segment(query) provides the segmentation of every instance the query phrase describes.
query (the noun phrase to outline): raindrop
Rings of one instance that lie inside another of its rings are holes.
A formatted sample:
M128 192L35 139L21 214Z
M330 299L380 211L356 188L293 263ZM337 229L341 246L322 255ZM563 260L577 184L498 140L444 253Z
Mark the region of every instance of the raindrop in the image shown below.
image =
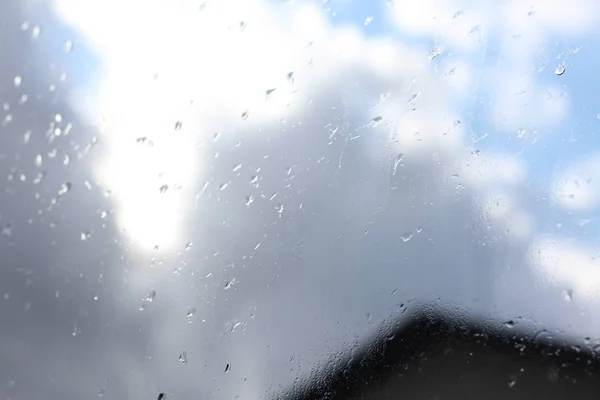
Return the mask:
M254 196L253 196L249 195L251 196L246 196L246 201L245 205L248 206L249 206L253 203L255 199Z
M236 282L235 278L225 284L225 289L230 289Z
M100 397L104 397L105 393L105 389L104 388L100 388L98 392L98 396Z
M20 86L22 82L22 78L19 76L15 76L14 81L14 85L15 87L19 87Z
M561 64L557 66L554 72L557 76L559 76L563 75L566 71L566 65L563 63L561 63Z
M512 377L509 380L508 384L509 388L511 388L515 386L516 384L516 378Z
M373 21L374 17L370 16L366 18L364 22L364 26L367 26Z
M395 162L394 160L393 175L395 175L397 170L398 166L403 166L402 161L404 156L403 153L400 153L396 158Z
M421 228L417 228L417 230L410 232L409 232L402 234L400 238L401 238L403 242L407 242L411 240L414 236L422 231L422 229Z
M504 326L507 328L512 329L515 325L514 321L510 320L505 322L504 321Z
M572 301L573 297L573 290L571 289L567 289L563 291L563 297L565 301L569 303Z
M383 119L382 116L378 116L374 117L371 121L371 123L375 126Z
M155 290L152 290L148 295L145 300L147 302L152 302L154 299L156 295L156 294Z
M242 164L238 164L233 167L233 172L237 172L238 171L242 168Z
M12 236L12 228L11 224L6 224L2 229L2 234L6 236Z
M169 188L170 187L166 184L165 184L159 187L159 193L162 194L166 193Z
M266 90L266 99L268 99L271 95L276 89L277 88L274 88Z
M229 183L230 182L226 182L219 185L219 190L221 190L221 191L226 189L228 187Z
M181 121L177 121L175 124L175 130L177 131L181 130L182 126L182 122Z
M444 48L442 47L437 47L429 52L428 57L429 55L429 60L432 61L444 52Z
M158 394L157 400L164 400L166 399L166 395L165 394L161 392L161 393Z
M256 185L258 182L258 176L254 175L252 177L251 175L250 183Z
M43 162L43 158L41 154L37 154L39 155L36 155L35 162L34 162L37 167L41 167Z
M55 122L57 123L61 123L62 121L62 115L58 113L57 113L54 118Z
M34 26L32 30L32 37L33 39L37 39L39 36L41 32L41 28L38 26Z
M281 218L284 210L284 206L282 204L278 204L276 208L277 212L279 216L279 218Z
M71 183L67 182L62 184L58 192L58 196L62 196L66 194L70 191L72 186Z
M186 364L187 362L187 354L184 350L179 356L179 362L183 364Z
M290 72L287 74L287 78L288 82L293 83L295 78L295 74L294 72Z
M230 364L228 363L225 368L224 372L226 373L229 372L230 368Z
M245 21L240 21L239 23L239 27L240 31L244 31L247 25Z
M188 242L186 245L185 250L190 250L192 248L193 244L192 242Z
M246 120L248 118L248 114L249 114L248 110L245 110L241 115L241 119L244 120Z
M191 323L194 315L196 311L196 309L194 308L190 308L187 313L186 316L188 320L189 323Z
M220 134L221 133L217 132L213 135L213 140L216 141L217 141L220 136Z
M81 241L86 241L90 239L92 234L91 232L87 231L82 233L81 233L80 237Z
M72 41L67 41L65 44L65 52L69 53L71 52L73 48L73 44Z
M67 166L70 162L70 156L67 154L65 154L63 160L63 165Z

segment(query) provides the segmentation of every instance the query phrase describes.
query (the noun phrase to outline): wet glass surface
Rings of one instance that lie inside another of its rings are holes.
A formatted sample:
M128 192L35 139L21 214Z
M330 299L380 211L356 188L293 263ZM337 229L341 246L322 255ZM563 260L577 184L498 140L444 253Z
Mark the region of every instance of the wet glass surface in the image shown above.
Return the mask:
M600 193L599 111L595 74L600 61L596 53L600 5L592 1L357 1L177 0L173 1L7 0L0 2L0 304L1 331L0 398L148 398L260 398L281 396L319 371L331 370L373 337L394 330L395 322L408 321L427 307L456 322L484 321L485 328L549 337L594 353L600 344L598 245Z

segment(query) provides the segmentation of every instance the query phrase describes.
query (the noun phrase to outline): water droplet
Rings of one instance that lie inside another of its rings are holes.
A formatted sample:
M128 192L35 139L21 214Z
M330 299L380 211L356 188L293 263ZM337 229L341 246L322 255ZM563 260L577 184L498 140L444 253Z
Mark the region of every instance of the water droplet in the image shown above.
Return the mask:
M284 206L282 204L278 204L276 207L276 210L279 216L279 218L281 218L284 210Z
M73 47L73 42L71 41L67 41L65 44L65 51L66 53L70 53L72 51Z
M39 36L41 32L41 30L40 26L37 26L37 25L33 27L32 32L32 37L33 39L37 39Z
M398 166L403 166L402 161L404 156L403 153L400 153L396 158L396 159L394 162L393 171L393 175L395 175L397 171Z
M558 76L559 76L563 75L566 71L566 66L564 63L560 63L555 69L554 73Z
M241 119L244 120L246 120L247 119L249 114L248 110L245 110L241 115Z
M19 76L15 76L14 81L14 85L15 87L19 87L20 86L22 82L22 78Z
M428 56L430 61L432 61L444 52L444 48L442 47L437 47L429 52Z
M192 248L193 244L192 242L188 242L186 245L185 250L190 250Z
M179 356L179 362L183 364L186 364L187 362L187 354L184 350Z
M70 191L72 186L71 183L67 182L62 184L58 192L58 196L62 196L66 194Z
M257 186L258 180L258 176L254 175L252 177L251 175L250 183L253 184Z
M565 301L569 303L572 301L573 297L573 290L571 289L566 289L564 290L563 291L563 297Z
M254 202L255 199L254 196L253 196L249 195L251 196L246 196L246 204L244 205L249 206Z
M240 31L244 31L247 25L245 21L240 21L239 23L239 27Z
M287 78L288 82L293 83L295 78L295 74L294 72L290 72L287 74Z
M242 164L238 164L233 167L233 172L237 172L238 171L242 168Z
M274 88L266 90L266 99L268 99L271 95L276 89L277 88Z
M226 182L219 185L219 190L221 190L221 191L226 189L228 187L229 183L230 182Z
M225 368L224 372L227 373L230 369L230 364L228 363Z
M196 309L194 308L190 308L187 313L186 316L188 320L189 323L191 323L194 315L196 311Z
M511 388L515 386L517 381L515 377L511 377L509 380L508 384L509 388Z
M175 130L177 131L181 130L182 126L182 121L177 121L175 124Z
M510 320L505 322L504 321L504 325L505 327L510 329L514 328L515 324L514 321Z
M88 231L81 233L80 237L81 241L86 241L90 239L92 235L92 233Z
M236 282L235 278L225 284L225 289L230 289Z
M155 299L156 294L155 290L152 290L148 295L145 300L145 301L150 303L151 302Z
M12 234L12 228L11 224L6 224L2 229L2 234L6 236L11 236Z
M411 232L400 235L403 242L407 242L411 240L414 235L412 232Z
M62 115L57 113L54 118L55 122L57 123L61 123L63 118L62 119Z
M169 188L170 187L166 184L165 184L159 187L159 193L162 194L166 193Z
M166 395L163 393L159 393L157 399L158 400L166 400Z
M65 154L63 158L63 165L67 166L68 164L69 166L70 160L70 156L67 154Z

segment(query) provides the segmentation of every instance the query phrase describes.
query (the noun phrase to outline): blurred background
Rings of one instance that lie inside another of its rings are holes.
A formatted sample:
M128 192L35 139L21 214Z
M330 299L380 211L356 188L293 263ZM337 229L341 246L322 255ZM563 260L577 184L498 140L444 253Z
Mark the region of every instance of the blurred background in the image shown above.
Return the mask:
M600 344L600 220L600 111L597 80L600 3L590 0L421 1L395 0L3 0L0 4L0 353L0 399L155 398L160 391L173 398L250 399L277 397L316 372L330 369L372 337L426 306L441 310L452 320L483 321L490 326L563 338L596 350Z

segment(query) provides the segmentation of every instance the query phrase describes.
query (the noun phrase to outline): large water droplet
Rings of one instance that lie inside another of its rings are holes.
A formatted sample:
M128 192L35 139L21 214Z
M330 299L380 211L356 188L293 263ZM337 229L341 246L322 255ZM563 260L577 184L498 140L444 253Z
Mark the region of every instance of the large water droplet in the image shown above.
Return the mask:
M556 67L554 72L557 76L561 76L562 75L566 72L566 68L567 68L565 64L563 62Z
M72 186L71 183L67 182L62 184L58 192L58 196L62 196L66 194L70 191Z
M154 299L156 295L156 291L154 290L152 290L147 296L145 300L147 302L152 302Z
M183 364L186 364L187 362L187 354L184 350L179 356L179 362Z

